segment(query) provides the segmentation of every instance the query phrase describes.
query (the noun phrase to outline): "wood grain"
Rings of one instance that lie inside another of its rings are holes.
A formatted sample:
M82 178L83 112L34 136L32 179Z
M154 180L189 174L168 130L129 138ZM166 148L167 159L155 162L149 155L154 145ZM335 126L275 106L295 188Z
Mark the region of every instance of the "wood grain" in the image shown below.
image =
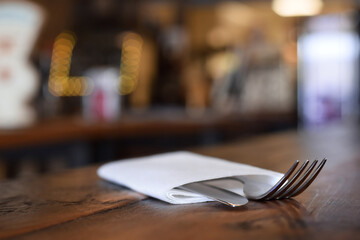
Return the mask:
M2 182L0 186L0 238L5 238L24 233L34 231L57 224L66 222L96 213L119 207L143 199L145 196L109 183L101 181L97 178L95 171L97 167L92 167L79 170L75 170L60 174L31 179L24 179L16 181L12 181Z
M358 127L330 127L309 132L288 132L263 136L220 146L199 148L192 150L200 153L271 169L277 171L285 171L295 159L301 160L326 157L329 159L323 170L315 181L304 193L293 199L288 200L260 202L250 201L248 205L238 208L230 208L215 202L185 205L172 205L135 193L123 188L108 184L98 179L95 175L96 166L77 170L58 175L53 175L28 181L7 182L0 184L1 197L0 236L4 238L11 236L15 239L360 239L360 189L357 185L360 181L360 137Z

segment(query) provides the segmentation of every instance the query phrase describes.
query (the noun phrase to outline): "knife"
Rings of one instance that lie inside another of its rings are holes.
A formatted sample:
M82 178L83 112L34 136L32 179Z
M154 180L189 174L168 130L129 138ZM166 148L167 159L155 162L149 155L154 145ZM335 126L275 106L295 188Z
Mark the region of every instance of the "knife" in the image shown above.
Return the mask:
M179 187L180 189L189 191L203 195L214 200L230 206L232 207L236 207L244 205L248 203L248 199L240 195L225 189L199 182L193 182L195 183L191 183L183 185Z

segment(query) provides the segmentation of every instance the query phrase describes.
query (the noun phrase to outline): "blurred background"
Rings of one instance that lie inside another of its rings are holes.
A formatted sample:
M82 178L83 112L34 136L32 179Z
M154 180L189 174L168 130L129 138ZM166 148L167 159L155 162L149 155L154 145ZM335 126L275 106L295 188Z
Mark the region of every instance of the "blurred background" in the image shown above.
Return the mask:
M217 144L237 140L243 141L260 134L305 128L314 129L331 124L359 124L359 62L360 4L354 0L246 0L230 1L208 0L158 0L154 1L136 0L30 0L24 1L0 0L0 179L24 177L123 158Z

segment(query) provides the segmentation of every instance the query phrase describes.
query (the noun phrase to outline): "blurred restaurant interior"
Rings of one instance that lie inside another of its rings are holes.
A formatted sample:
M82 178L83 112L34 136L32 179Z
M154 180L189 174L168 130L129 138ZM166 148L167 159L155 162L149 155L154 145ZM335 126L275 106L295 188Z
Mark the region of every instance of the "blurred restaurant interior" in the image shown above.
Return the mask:
M188 149L233 141L245 141L251 137L272 132L302 129L316 129L331 124L359 124L359 52L360 10L358 0L245 0L231 1L209 0L158 0L154 1L136 0L0 0L0 180L11 178L25 177L113 160L169 151Z

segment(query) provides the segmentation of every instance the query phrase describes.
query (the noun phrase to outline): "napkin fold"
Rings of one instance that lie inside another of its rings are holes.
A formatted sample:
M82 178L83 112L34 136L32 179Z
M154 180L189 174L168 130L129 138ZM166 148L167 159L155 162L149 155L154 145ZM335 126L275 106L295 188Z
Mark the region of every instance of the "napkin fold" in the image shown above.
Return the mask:
M101 178L114 183L122 185L149 196L174 204L182 204L204 202L213 200L198 194L175 188L188 183L209 180L239 175L249 175L258 174L274 176L280 179L284 174L244 164L232 162L217 158L197 154L185 151L174 152L116 161L105 164L98 168L97 173ZM224 181L223 187L231 188L228 182ZM238 186L234 186L239 192L243 191ZM216 183L216 180L214 184L221 185L221 182Z

